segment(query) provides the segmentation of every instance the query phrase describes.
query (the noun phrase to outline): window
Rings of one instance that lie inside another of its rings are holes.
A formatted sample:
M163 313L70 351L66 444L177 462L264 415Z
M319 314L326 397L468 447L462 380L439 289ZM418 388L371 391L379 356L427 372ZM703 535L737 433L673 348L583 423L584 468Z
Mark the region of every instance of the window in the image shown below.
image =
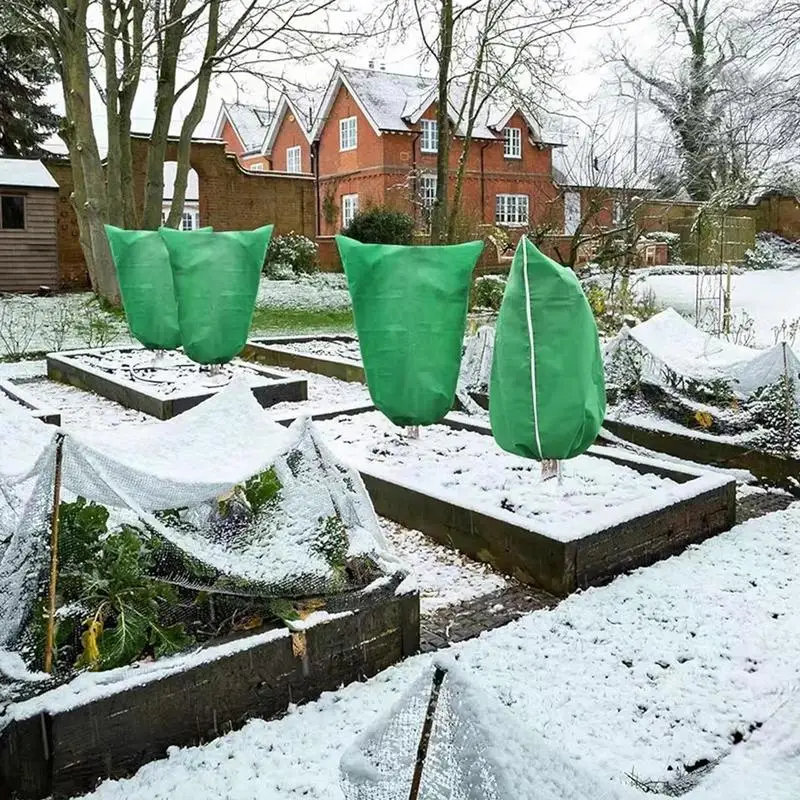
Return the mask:
M7 230L25 230L25 197L21 195L4 195L0 197L0 228Z
M436 153L438 150L438 124L437 120L431 120L423 119L421 122L421 144L420 148L422 153Z
M195 215L191 212L184 212L182 215L181 226L181 230L186 231L191 231L195 229Z
M613 202L613 223L615 226L619 226L623 223L624 215L624 210L622 200L619 198L615 198Z
M299 146L288 147L286 151L286 171L289 173L302 173L301 155L301 147Z
M423 209L428 210L432 209L436 199L437 185L437 176L426 174L420 176L420 182L419 191L421 202Z
M355 116L340 119L340 151L351 150L356 148L357 144L357 120Z
M528 223L529 199L527 195L507 194L498 194L496 198L496 223L506 225L524 225Z
M342 227L343 229L348 227L358 212L359 200L358 194L352 194L348 195L343 195L341 204L342 212Z
M569 236L574 235L579 228L581 216L581 196L579 192L566 192L564 196L564 233Z
M504 138L504 154L505 158L521 158L521 128L505 128L503 132Z
M253 171L264 171L264 167L263 163L255 163L257 164L254 164L249 168Z

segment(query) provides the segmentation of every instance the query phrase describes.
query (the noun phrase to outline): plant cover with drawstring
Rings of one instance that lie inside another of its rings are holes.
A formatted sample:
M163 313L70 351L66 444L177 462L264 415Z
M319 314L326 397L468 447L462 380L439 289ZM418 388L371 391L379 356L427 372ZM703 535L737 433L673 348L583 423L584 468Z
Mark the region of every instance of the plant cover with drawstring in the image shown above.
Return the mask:
M375 406L394 423L401 426L434 424L452 409L457 384L467 315L471 276L483 248L481 241L445 246L411 246L364 244L343 236L337 236L336 241L347 278L368 388Z
M181 347L181 337L169 253L159 232L147 230L129 230L107 225L105 229L117 273L122 301L131 334L147 349L172 350ZM212 228L203 228L204 232Z
M603 363L596 324L589 304L574 272L548 258L523 236L517 248L497 321L490 387L490 417L493 436L500 447L511 453L536 460L568 459L584 453L594 441L603 423L606 407Z
M228 362L241 352L246 342L255 306L262 269L274 226L268 225L252 231L220 232L201 230L186 233L163 228L159 232L169 254L172 271L179 329L184 352L192 360L201 364L219 364Z

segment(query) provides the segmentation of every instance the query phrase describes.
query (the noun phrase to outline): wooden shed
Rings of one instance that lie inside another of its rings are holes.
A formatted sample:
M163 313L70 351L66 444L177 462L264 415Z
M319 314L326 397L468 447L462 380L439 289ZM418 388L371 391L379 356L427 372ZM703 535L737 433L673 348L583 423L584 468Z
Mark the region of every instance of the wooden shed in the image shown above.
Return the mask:
M35 160L0 158L0 292L33 292L44 286L57 290L59 281L57 228L59 189L57 183L41 161Z

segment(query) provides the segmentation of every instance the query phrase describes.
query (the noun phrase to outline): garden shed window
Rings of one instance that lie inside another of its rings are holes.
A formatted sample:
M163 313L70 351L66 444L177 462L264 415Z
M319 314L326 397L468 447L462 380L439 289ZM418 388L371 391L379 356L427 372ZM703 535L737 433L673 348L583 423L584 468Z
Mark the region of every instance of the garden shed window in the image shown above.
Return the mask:
M7 230L25 230L25 197L21 195L2 195L0 198L0 229Z

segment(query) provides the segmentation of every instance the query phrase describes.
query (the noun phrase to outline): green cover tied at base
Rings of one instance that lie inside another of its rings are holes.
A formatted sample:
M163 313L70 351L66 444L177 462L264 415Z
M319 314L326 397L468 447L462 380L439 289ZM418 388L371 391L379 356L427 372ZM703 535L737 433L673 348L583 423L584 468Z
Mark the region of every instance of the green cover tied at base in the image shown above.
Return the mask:
M181 340L184 351L190 359L201 364L217 364L229 361L241 352L246 342L257 297L260 277L273 229L271 224L252 231L222 232L200 231L184 233L169 229L161 229L160 234L168 251L171 264Z
M117 272L122 302L131 333L145 348L171 350L181 347L181 339L170 258L162 238L157 231L143 230L128 230L106 225L105 229ZM200 230L212 231L211 227Z
M365 244L337 235L336 241L347 278L368 388L375 406L393 422L400 426L434 424L452 409L460 366L472 273L483 249L482 241L448 246L410 246Z
M517 247L497 322L490 387L490 416L493 435L499 446L512 453L537 460L572 458L584 452L594 441L603 423L606 405L603 365L596 324L589 304L574 272L548 258L524 237Z

